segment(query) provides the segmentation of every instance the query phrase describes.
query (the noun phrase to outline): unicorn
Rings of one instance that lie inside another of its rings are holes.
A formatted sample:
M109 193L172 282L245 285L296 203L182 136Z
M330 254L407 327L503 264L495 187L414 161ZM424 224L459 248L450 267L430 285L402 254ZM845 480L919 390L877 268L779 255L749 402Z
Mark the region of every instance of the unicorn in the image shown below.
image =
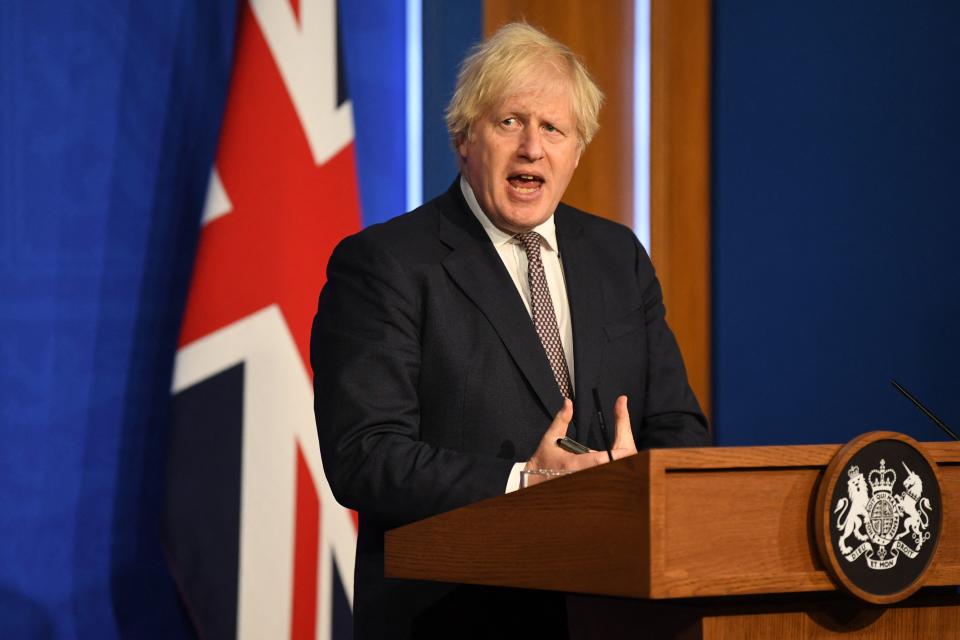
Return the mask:
M930 536L929 532L923 532L929 525L929 517L926 510L932 509L929 499L925 497L921 498L923 487L921 478L902 462L908 474L907 478L903 480L904 492L895 497L899 509L907 516L903 523L905 529L895 537L896 541L910 533L916 544L916 550L919 551L923 544Z

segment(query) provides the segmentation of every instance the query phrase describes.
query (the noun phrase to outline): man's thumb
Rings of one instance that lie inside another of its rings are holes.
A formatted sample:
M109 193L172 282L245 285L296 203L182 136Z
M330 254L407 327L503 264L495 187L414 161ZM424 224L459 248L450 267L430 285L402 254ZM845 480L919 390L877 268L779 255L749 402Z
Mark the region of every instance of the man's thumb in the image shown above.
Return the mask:
M563 406L556 414L547 431L547 435L552 438L560 438L565 436L570 422L573 416L573 405L569 398L565 398Z

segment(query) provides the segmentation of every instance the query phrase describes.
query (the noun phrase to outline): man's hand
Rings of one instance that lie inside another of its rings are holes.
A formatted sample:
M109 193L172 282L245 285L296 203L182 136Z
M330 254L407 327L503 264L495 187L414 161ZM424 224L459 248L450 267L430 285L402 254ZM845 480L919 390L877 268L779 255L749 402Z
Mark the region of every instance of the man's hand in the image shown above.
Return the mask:
M605 463L609 460L605 451L592 451L582 454L576 454L569 452L557 445L557 440L565 436L570 422L573 416L573 407L570 399L565 399L563 408L558 412L546 431L538 447L525 466L525 470L546 469L575 471ZM619 396L616 402L614 410L616 432L612 450L614 460L638 453L631 428L626 396Z

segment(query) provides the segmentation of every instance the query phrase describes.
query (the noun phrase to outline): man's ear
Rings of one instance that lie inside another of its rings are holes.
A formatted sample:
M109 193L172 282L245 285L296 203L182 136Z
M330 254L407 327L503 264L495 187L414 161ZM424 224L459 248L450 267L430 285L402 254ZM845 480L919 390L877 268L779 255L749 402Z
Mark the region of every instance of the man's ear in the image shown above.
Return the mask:
M468 156L468 143L469 131L464 133L460 133L457 137L456 144L456 150L461 164L465 163Z

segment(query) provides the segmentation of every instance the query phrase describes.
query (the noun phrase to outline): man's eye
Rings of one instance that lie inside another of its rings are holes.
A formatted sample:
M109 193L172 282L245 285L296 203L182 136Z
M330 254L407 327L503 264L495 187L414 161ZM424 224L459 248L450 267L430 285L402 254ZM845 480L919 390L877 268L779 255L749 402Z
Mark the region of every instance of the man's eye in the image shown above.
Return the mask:
M505 126L514 126L518 120L514 117L509 117L504 119L500 122Z
M545 124L543 128L546 132L551 133L559 132L559 128L558 130L555 126L549 124Z

